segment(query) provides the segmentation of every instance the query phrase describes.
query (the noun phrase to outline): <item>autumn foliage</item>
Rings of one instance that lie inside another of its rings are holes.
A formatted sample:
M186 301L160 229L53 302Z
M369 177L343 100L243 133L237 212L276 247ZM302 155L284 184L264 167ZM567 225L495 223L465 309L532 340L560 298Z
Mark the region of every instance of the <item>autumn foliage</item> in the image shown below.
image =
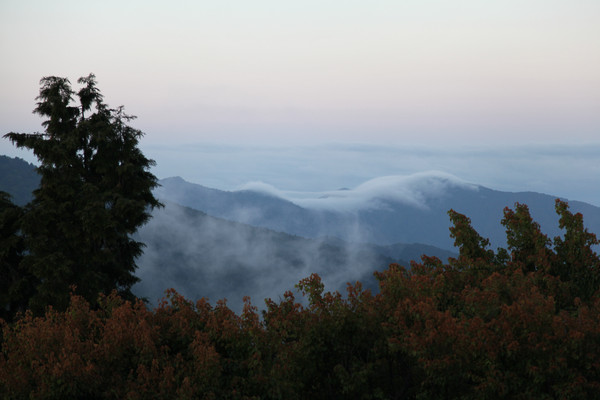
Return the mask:
M27 313L12 323L2 325L0 361L0 397L10 399L40 398L133 399L428 399L458 398L465 399L597 398L600 391L600 261L594 250L599 241L584 228L582 215L569 212L567 204L557 200L556 209L564 236L550 240L530 217L527 206L519 204L505 210L503 222L507 232L507 249L489 250L489 243L472 228L467 217L450 210L453 226L450 233L461 254L445 263L438 259L424 256L421 263L413 263L410 268L394 265L377 275L381 286L378 294L362 289L360 282L349 286L346 294L326 292L318 275L312 275L296 285L302 300L288 290L279 301L268 300L261 314L248 298L240 315L231 311L223 300L212 305L203 298L194 303L170 290L158 308L151 310L142 302L125 301L115 294L101 297L94 309L80 296L72 295L70 305L64 313L48 309L43 318Z

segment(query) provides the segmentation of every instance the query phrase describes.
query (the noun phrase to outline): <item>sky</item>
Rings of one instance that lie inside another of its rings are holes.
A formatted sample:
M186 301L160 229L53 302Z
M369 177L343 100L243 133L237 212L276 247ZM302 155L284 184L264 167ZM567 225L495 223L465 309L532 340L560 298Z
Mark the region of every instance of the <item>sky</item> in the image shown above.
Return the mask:
M492 188L516 191L534 190L600 204L599 152L600 134L600 1L596 0L417 0L391 1L319 0L287 1L277 0L161 1L113 0L1 0L0 9L0 133L41 131L40 119L32 114L41 76L67 76L76 87L77 78L93 72L109 106L125 105L126 111L138 117L132 124L146 133L140 147L159 163L154 171L159 178L175 175L200 183L230 190L255 180L286 190L328 190L357 185L376 177L439 170ZM0 153L32 159L1 139Z

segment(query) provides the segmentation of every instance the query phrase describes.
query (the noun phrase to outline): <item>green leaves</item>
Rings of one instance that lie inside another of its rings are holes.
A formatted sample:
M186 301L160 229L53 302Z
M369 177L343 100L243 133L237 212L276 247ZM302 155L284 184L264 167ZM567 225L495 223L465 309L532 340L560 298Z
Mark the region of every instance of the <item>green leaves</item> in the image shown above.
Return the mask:
M493 257L493 251L485 249L489 246L489 239L483 238L471 227L471 222L469 218L452 210L448 210L448 214L453 225L450 229L450 237L455 239L454 246L460 249L460 256L473 260L480 259L490 262Z
M552 262L553 253L549 246L551 243L547 236L541 233L539 224L533 221L530 215L527 205L516 203L514 211L506 207L504 211L504 216L502 223L506 228L508 249L512 257L512 262L525 271L534 271L542 269L547 270Z
M560 228L565 230L564 237L555 237L554 243L557 259L552 269L553 274L560 277L563 282L570 282L571 298L579 297L586 300L596 293L600 287L600 259L592 248L600 243L595 234L588 232L583 223L583 216L579 213L574 215L568 209L568 203L556 199L556 212L560 216L559 223Z
M18 311L24 312L27 306L27 301L33 290L34 279L21 265L25 251L24 241L21 232L21 219L23 215L23 209L17 206L11 202L10 197L7 193L0 192L0 318L8 320L11 320Z
M99 91L96 86L96 78L94 74L90 74L86 77L82 77L78 79L78 83L85 85L84 87L79 90L78 95L81 105L81 112L83 117L84 112L90 110L92 103L96 101L96 107L100 110L104 108L102 101L103 97Z

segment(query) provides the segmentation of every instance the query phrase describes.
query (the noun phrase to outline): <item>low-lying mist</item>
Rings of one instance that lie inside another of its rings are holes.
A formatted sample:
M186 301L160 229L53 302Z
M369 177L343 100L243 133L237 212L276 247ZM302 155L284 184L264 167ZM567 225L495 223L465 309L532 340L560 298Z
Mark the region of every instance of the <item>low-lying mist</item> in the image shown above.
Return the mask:
M143 255L139 258L137 275L142 280L132 288L135 294L146 298L154 305L167 288L173 288L186 297L192 299L207 297L212 303L225 297L232 309L240 311L244 295L250 296L255 304L261 307L265 298L271 298L275 300L287 290L292 290L297 282L313 273L319 273L326 285L327 290L345 291L346 283L358 280L375 289L376 285L372 275L375 270L384 270L392 261L407 262L382 255L369 246L345 243L335 239L309 239L215 218L194 210L167 203L165 208L153 211L153 219L138 232L139 239L146 244Z
M491 248L506 247L506 232L501 223L504 207L514 207L515 203L527 204L534 220L539 223L543 231L551 239L562 234L555 209L556 196L532 192L502 192L466 182L451 175L439 172L428 172L403 176L389 176L372 179L354 188L325 192L300 192L288 193L261 183L247 184L242 190L228 191L213 189L187 182L180 178L172 178L161 180L162 187L156 191L158 197L202 211L212 216L309 238L334 237L353 243L371 243L383 246L393 245L397 243L417 243L426 244L450 251L456 251L453 240L449 235L450 222L447 211L452 209L469 217L473 226L482 236L490 239ZM569 201L571 211L583 213L585 224L591 232L600 232L600 208L583 202Z

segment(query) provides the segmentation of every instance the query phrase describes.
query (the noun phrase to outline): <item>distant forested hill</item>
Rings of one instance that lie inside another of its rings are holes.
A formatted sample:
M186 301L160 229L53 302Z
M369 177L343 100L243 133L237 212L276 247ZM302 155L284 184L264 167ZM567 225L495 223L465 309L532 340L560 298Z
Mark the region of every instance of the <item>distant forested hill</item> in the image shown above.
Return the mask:
M205 212L213 216L310 238L330 236L351 242L374 243L380 245L392 245L396 243L422 243L451 251L454 251L454 241L449 235L450 220L447 213L450 208L467 216L472 220L473 227L484 237L489 238L492 249L506 246L505 227L500 224L505 207L513 207L516 202L528 205L534 219L551 239L564 233L558 226L558 217L555 211L555 196L531 192L503 192L476 185L456 183L443 176L425 176L407 184L391 181L379 186L372 194L352 190L335 194L347 199L354 194L357 198L371 196L369 201L350 211L340 208L317 208L293 202L270 193L250 190L222 191L187 182L180 178L168 178L160 181L161 187L156 189L157 197ZM585 226L592 232L600 234L600 207L577 201L569 201L571 211L583 213ZM336 200L332 195L331 202L335 204Z
M32 193L39 185L40 178L35 169L35 165L29 163L19 158L12 158L4 155L0 155L0 190L9 193L12 197L13 202L21 206L29 202L32 198Z

